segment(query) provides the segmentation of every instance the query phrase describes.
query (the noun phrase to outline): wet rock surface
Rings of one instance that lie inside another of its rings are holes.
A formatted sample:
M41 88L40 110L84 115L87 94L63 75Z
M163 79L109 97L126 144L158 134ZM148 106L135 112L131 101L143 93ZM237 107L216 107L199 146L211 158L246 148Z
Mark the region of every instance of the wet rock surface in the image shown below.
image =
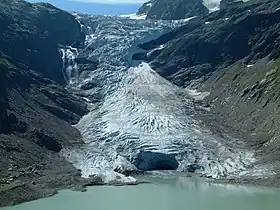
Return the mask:
M22 1L13 1L1 0L0 18L2 26L0 30L1 35L0 39L1 49L6 55L10 56L14 60L27 66L31 69L38 72L51 79L61 84L65 83L61 70L62 66L62 62L60 54L58 50L57 44L66 45L71 45L76 42L80 42L84 40L84 35L81 31L78 23L73 16L66 12L58 9L47 3L39 3L33 4Z
M128 169L120 167L118 167L114 169L114 172L116 172L124 175L128 177L131 176L135 176L144 175L145 173L144 171L135 169Z

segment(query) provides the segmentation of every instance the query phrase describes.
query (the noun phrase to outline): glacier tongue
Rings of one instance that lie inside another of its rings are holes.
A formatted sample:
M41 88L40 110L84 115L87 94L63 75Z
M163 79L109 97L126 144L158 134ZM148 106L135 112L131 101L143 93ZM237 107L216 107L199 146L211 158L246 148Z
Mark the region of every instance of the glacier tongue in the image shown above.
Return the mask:
M87 34L86 47L78 51L81 53L87 52L88 59L98 58L99 64L97 69L79 74L73 74L76 78L71 80L69 87L87 97L91 111L85 116L80 121L75 127L81 131L85 145L75 148L65 148L62 152L65 158L73 163L77 168L81 169L84 176L95 174L102 175L105 181L109 182L117 179L124 182L134 181L133 177L123 177L112 170L120 166L130 170L136 170L135 166L131 163L140 151L149 151L175 155L179 165L178 171L185 171L194 170L199 173L216 178L229 175L236 175L245 170L247 166L254 160L252 151L232 150L223 144L224 140L214 135L193 118L194 108L187 91L178 87L161 77L146 63L134 64L131 60L131 56L138 51L137 44L157 36L180 24L178 21L167 21L135 20L126 18L105 16L76 15L83 28L87 27L92 34ZM101 100L97 102L92 101L91 96L97 92L101 95ZM95 83L90 90L79 89L82 85L88 83Z

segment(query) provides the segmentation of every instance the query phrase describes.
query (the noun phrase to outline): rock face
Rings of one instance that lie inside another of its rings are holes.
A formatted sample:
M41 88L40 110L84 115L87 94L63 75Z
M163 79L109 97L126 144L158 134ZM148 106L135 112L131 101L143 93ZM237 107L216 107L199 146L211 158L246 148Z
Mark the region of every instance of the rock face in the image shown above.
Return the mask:
M146 151L141 151L133 161L133 163L139 170L143 171L162 170L175 170L177 169L179 164L173 155L166 154L154 152Z
M139 9L137 13L137 15L145 15L143 14L147 15L151 9L153 5L155 2L155 0L151 0L153 1L149 1L143 4Z
M59 47L66 45L74 46L85 39L81 32L80 25L71 14L58 9L49 4L42 3L32 4L19 0L2 0L0 11L0 43L1 47L0 56L0 193L0 206L14 204L51 195L60 187L70 187L81 180L79 171L58 154L61 149L76 144L82 144L80 133L70 125L78 122L80 118L87 112L87 106L83 101L66 90L61 84L65 84L64 78L62 74L62 61ZM34 166L34 170L27 169Z
M173 20L184 19L189 17L205 15L210 11L203 5L203 0L154 0L146 3L139 9L138 14L146 14L148 19L156 19Z
M1 33L0 42L2 52L12 57L14 61L21 63L33 70L41 73L45 76L59 83L64 84L64 79L61 71L62 65L61 57L56 44L67 45L75 45L73 44L84 40L84 36L81 32L80 27L78 23L73 16L66 12L58 9L51 5L46 3L31 4L24 1L15 1L1 0L0 17L1 24L0 35Z
M240 6L244 3L243 2L242 0L238 1L234 0L221 0L220 5L220 9L222 10L226 10L230 8L231 7Z
M244 3L240 6L231 7L227 10L222 10L210 14L202 18L198 18L191 20L184 26L170 33L150 42L140 45L141 48L148 51L155 49L160 45L165 45L153 58L151 64L156 71L161 75L182 86L186 86L190 84L188 81L201 78L204 82L216 69L232 64L240 59L244 59L246 63L253 62L261 58L268 56L272 59L276 59L280 56L279 45L279 36L275 34L279 29L279 10L270 10L272 4L277 9L277 2L268 0L266 4L254 4ZM147 56L142 54L141 56L133 56L144 60Z

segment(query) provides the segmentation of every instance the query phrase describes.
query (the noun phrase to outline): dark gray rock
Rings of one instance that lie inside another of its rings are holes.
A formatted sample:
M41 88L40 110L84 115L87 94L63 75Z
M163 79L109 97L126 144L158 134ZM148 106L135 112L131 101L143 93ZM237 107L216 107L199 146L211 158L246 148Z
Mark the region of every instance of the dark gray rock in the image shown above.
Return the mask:
M97 86L98 85L91 82L87 82L89 83L83 84L80 88L83 90L89 90Z
M188 165L186 169L186 171L190 173L194 173L204 168L202 167L197 164L190 164L192 165Z
M71 146L75 144L83 144L80 133L70 125L76 122L87 112L87 105L77 97L73 95L61 85L65 84L61 69L62 61L58 48L62 46L77 46L84 41L84 36L81 32L79 24L72 15L49 4L42 3L34 4L19 0L2 0L0 10L0 44L1 48L0 57L0 178L6 185L0 187L0 206L12 205L56 194L57 189L70 188L79 183L84 183L80 172L71 164L58 154L62 147ZM12 167L12 171L7 170Z
M200 81L202 82L206 80L211 74L215 69L209 64L203 64L199 65L187 68L183 68L181 69L177 72L167 77L167 78L175 84L179 86L185 87L191 84L191 81L198 80L196 79L201 79ZM164 69L164 73L167 74L171 71L167 69Z
M60 87L59 90L56 86L52 87L53 86L49 87L41 88L40 92L41 91L42 92L50 99L54 102L55 102L57 106L67 110L73 113L80 117L84 115L88 112L87 107L87 105L79 98L73 95L69 94L69 92L64 89Z
M17 0L12 1L6 0L1 0L0 17L1 25L0 32L1 36L0 39L1 51L5 54L11 56L16 61L21 63L55 81L62 84L65 83L61 70L62 66L62 61L61 56L58 50L58 44L72 46L76 43L83 42L85 37L81 31L79 23L75 19L75 17L65 11L58 9L50 4L44 3L40 3L32 4L25 1Z
M241 6L242 3L243 5L243 1L241 0L222 0L220 3L220 9L223 10L227 10L231 7Z
M124 169L120 167L118 167L113 170L116 172L122 174L128 177L129 176L135 176L144 175L145 173L145 172L140 170L136 170Z
M137 53L132 56L132 60L147 60L147 56L145 52L140 52L138 53Z
M84 185L83 183L83 188L90 186L104 185L104 183L101 177L96 176L93 176L89 177L87 180L86 178Z
M176 159L173 155L160 153L147 151L143 151L139 152L135 159L132 162L138 169L142 171L161 170L175 170L177 169L179 164Z
M272 9L280 7L280 1L263 0L266 3L248 2L233 6L225 10L221 10L199 18L190 21L185 25L154 40L139 45L140 49L149 50L155 49L163 43L165 47L158 53L154 54L151 63L152 68L157 71L160 75L181 86L185 86L189 84L189 80L204 81L216 71L230 65L239 60L244 59L245 64L252 63L267 56L271 59L277 59L280 55L280 39L276 32L280 30L279 20L280 22L280 10Z
M78 63L78 68L80 73L86 71L92 71L96 70L99 64L99 60L93 57L89 57L90 52L91 53L90 49L86 49L79 53L78 57L76 59L77 65Z
M52 137L45 134L43 130L39 131L38 130L34 130L32 136L32 137L37 139L39 145L44 147L49 150L56 152L60 152L62 148L62 146L55 137Z
M208 13L209 12L207 8L203 5L203 1L201 0L156 0L145 3L140 9L139 8L138 14L147 14L147 19L156 19L175 20L182 19L195 16L202 16Z
M155 2L155 0L150 0L152 1L149 1L143 4L139 9L137 13L139 15L147 15L151 9L153 5Z

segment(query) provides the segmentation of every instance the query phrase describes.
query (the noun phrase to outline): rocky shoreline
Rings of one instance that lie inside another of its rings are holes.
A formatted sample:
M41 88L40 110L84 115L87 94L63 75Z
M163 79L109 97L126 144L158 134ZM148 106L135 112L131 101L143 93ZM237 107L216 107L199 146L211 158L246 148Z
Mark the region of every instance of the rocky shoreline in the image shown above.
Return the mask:
M38 176L31 176L33 175L23 177L19 180L10 184L0 184L0 207L12 206L31 201L53 196L60 192L59 191L67 189L82 192L82 193L87 191L87 187L91 187L103 185L121 186L126 185L131 185L146 184L151 182L145 182L145 176L149 176L149 173L135 176L139 179L139 176L141 181L133 183L124 183L118 182L107 184L104 183L101 178L98 177L82 178L79 170L74 170L70 167L68 172L64 171L63 173L51 172L47 170L36 170L35 173L37 174L46 174L46 176L42 175L38 180ZM217 180L202 177L198 174L194 173L186 173L180 172L177 176L191 177L189 178L198 177L203 178L205 182L210 182L220 184L227 184L248 186L254 186L280 188L280 183L278 178L263 178L254 179L250 178L246 179L215 179ZM34 169L31 166L29 169L30 170ZM175 175L177 173L174 171Z

